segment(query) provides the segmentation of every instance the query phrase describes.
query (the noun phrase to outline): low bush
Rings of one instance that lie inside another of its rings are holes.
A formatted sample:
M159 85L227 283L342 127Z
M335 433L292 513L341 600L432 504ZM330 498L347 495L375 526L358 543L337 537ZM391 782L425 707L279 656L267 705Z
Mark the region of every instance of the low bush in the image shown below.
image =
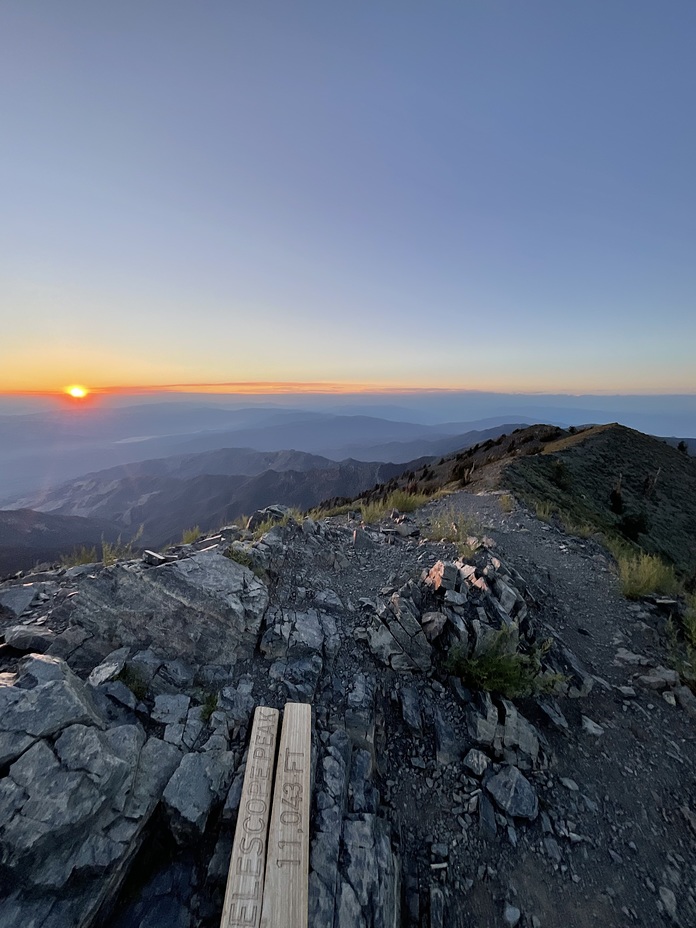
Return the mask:
M148 687L144 678L138 670L126 664L116 679L123 683L125 686L129 688L136 698L141 701L146 697Z
M212 715L216 711L218 704L218 693L211 692L206 694L202 705L201 716L201 720L206 723L209 721Z
M518 698L555 691L563 681L562 675L542 670L542 659L552 646L549 640L525 653L511 649L512 631L506 627L497 632L487 651L477 657L469 657L463 648L456 646L449 653L446 666L448 672L459 677L469 689L488 691L509 698Z

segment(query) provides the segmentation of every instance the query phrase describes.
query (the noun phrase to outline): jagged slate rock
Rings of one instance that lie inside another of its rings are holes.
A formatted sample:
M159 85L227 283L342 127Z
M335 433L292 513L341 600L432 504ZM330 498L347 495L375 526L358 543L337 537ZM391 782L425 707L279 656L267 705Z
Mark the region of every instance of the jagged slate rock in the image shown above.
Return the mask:
M89 676L88 681L91 685L95 687L113 680L122 672L130 652L130 648L124 647L112 652L96 667L92 671Z
M535 765L539 756L540 746L538 737L535 729L517 710L515 706L508 700L502 699L504 725L503 740L503 747L525 755L529 758L531 768Z
M511 586L498 577L496 577L493 583L493 590L500 606L507 615L512 615L514 609L518 599L518 594Z
M465 592L458 592L454 590L448 589L445 593L444 599L445 603L455 606L462 606L466 604L468 600L468 598Z
M422 628L427 640L430 642L434 641L442 632L447 622L447 617L444 613L436 612L427 612L422 616L421 623Z
M348 882L342 882L337 893L335 922L333 928L369 928L364 916L356 892Z
M234 772L234 755L231 751L218 754L209 752L204 754L198 753L186 754L166 786L162 797L173 833L178 842L182 844L203 833L212 807L215 801L221 799L228 788Z
M372 771L372 754L368 751L359 749L354 752L350 770L349 790L348 794L350 811L356 813L377 813L379 804L379 792L370 782Z
M179 659L164 661L152 679L151 686L154 692L167 693L175 693L192 685L195 677L195 671L191 664L179 658Z
M82 583L79 596L55 611L56 618L61 618L63 609L68 620L91 633L114 642L134 644L142 648L152 647L166 657L185 659L197 664L218 661L222 653L231 662L252 656L268 597L267 588L247 568L215 552L202 552L154 570L136 570L117 565Z
M244 779L246 768L246 757L240 765L235 774L224 804L221 817L223 823L228 824L232 823L236 820L241 801Z
M288 645L288 654L294 657L306 656L313 653L321 654L323 649L324 635L318 613L313 610L295 613L292 622L292 628Z
M57 680L68 680L74 685L79 687L82 683L77 676L62 659L54 656L41 654L30 654L21 659L18 665L18 687L24 689L30 689L39 684Z
M18 687L0 687L0 731L24 733L38 737L45 737L55 734L69 725L77 723L96 725L102 727L104 723L80 680L75 678L76 683L70 679L53 680L30 689L22 689Z
M85 833L107 800L85 773L65 771L46 742L40 740L9 768L9 777L25 793L25 800L13 816L0 824L0 839L4 846L3 861L15 874L18 881L48 888L60 888L69 877L74 867L76 846L83 842Z
M479 827L482 833L486 838L491 839L495 838L497 834L497 826L495 809L492 802L486 794L482 793L478 798L478 811Z
M23 614L25 610L29 608L36 595L36 591L33 586L20 586L18 587L11 587L0 591L0 606L17 617Z
M487 624L474 618L471 623L474 638L473 657L478 657L489 652L498 640L498 631ZM516 650L517 640L513 641L508 641L506 651L512 653Z
M422 714L419 694L415 687L403 686L400 691L400 698L403 718L412 733L420 737L423 733L422 724Z
M604 728L603 728L587 716L583 715L581 717L583 731L595 737L601 737L604 733Z
M494 741L498 725L498 711L489 693L478 693L475 703L469 705L467 709L467 727L472 738L477 744L492 745Z
M137 699L131 690L121 681L113 681L103 685L102 690L109 698L122 705L131 711L135 711L137 703Z
M166 724L174 724L183 722L189 709L190 703L190 697L184 694L170 695L160 695L155 698L155 705L151 714L152 720Z
M482 777L490 765L491 761L488 756L478 749L471 748L463 759L463 765L478 777Z
M453 628L456 642L464 655L467 656L469 649L469 630L467 625L463 619L451 610L449 610L447 617Z
M586 670L581 662L574 653L564 646L560 648L560 658L555 652L552 652L556 669L569 678L566 687L567 695L571 698L585 698L593 688L594 682L593 676Z
M438 561L430 570L425 581L436 590L455 590L459 578L459 569L455 564L441 561Z
M141 750L132 788L126 802L125 811L126 816L131 819L147 819L159 801L162 792L181 760L182 754L178 748L155 737L149 737Z
M349 736L357 743L361 743L369 749L374 744L376 682L374 677L362 673L358 673L353 677L352 686L347 699L348 704L345 715L345 729Z
M61 928L74 923L65 911L65 905L51 897L35 897L20 890L8 898L0 899L0 923L3 927L12 928L19 925L23 928Z
M20 651L31 651L39 653L45 653L54 641L55 635L51 630L38 626L28 626L18 625L6 629L4 635L6 644Z
M164 662L164 658L156 654L150 649L146 649L137 652L127 663L128 668L133 670L146 686L150 684Z
M696 719L696 697L690 689L686 686L680 686L674 689L675 697L678 703L685 712L692 718Z
M431 653L432 649L419 626L419 635L415 637L411 637L404 629L401 623L395 620L389 623L389 629L395 639L399 644L405 653L420 670L427 672L431 666ZM392 666L394 666L393 659Z
M106 733L81 725L73 725L63 731L55 744L55 751L63 766L69 770L86 772L102 794L115 796L120 793L125 801L124 785L131 784L135 774L135 764L145 740L144 732L137 725L121 726Z
M378 928L400 924L400 869L391 848L388 822L374 815L366 814L344 820L343 831L342 857L344 861L343 872L358 904L358 908L352 905L353 921L339 920L347 917L342 911L345 883L341 887L341 892L338 902L339 925L343 928L361 924Z
M431 884L429 896L429 913L430 917L429 924L429 928L445 928L445 898L444 893L441 887L435 884Z
M333 661L339 652L341 644L341 639L337 627L335 618L331 615L321 613L319 617L321 623L324 640L324 652L327 659Z
M320 877L312 865L312 870L309 875L308 892L308 924L315 928L334 928L335 898L336 900L335 886L330 888Z
M272 664L269 671L271 678L279 680L284 686L290 701L308 702L313 700L317 685L323 666L323 660L319 654L314 653L307 657L303 657L296 660L277 661Z
M343 602L335 591L331 590L320 590L315 594L314 601L317 606L328 612L342 612L344 608Z
M254 708L253 687L253 680L250 676L246 675L240 678L236 688L232 686L224 687L218 697L218 709L224 710L226 718L234 727L247 724Z
M389 666L394 655L402 654L402 649L386 625L376 622L368 628L368 638L370 650L380 661Z
M9 732L0 730L0 766L3 766L19 757L36 741L36 737L20 732L9 731Z
M363 529L355 529L353 536L353 546L357 552L366 554L372 551L374 547L374 542L368 533Z
M485 784L487 790L501 809L512 816L531 820L535 819L538 813L538 800L536 792L531 784L515 766L507 766L488 780Z
M280 522L290 511L288 507L274 504L254 512L248 519L246 529L249 531L254 531L260 526L269 521L274 522Z
M570 727L568 722L560 708L556 700L549 698L537 698L537 704L544 714L552 723L562 731L568 732Z
M440 709L436 707L434 713L436 756L437 763L443 765L454 763L461 759L466 749L465 745L457 736L453 728L445 719Z
M680 681L679 674L676 670L666 668L662 666L658 666L647 674L638 677L639 682L648 687L659 690L669 687L673 687L678 686Z

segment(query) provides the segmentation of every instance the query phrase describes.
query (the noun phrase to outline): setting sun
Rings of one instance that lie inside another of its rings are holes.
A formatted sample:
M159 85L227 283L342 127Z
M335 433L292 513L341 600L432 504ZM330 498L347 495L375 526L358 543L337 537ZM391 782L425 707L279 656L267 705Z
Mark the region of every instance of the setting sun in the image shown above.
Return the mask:
M80 385L73 385L65 388L65 392L75 399L81 399L85 398L88 394L88 389Z

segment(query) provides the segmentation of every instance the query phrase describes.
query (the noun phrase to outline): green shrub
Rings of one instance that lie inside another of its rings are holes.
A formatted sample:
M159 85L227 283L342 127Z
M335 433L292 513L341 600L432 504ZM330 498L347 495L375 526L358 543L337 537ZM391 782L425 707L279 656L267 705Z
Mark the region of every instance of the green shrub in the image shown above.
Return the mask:
M143 701L146 695L148 687L146 682L140 671L126 664L122 670L116 678L127 686L138 700Z
M458 646L451 649L446 664L448 672L461 678L462 682L471 689L492 692L508 698L516 698L555 691L563 681L562 675L543 671L542 658L551 648L551 640L545 641L541 646L532 648L528 653L511 651L512 631L506 627L495 633L488 649L478 657L468 657L466 650Z
M551 521L553 510L553 508L550 502L537 502L535 505L535 510L537 518L547 523Z
M218 694L212 692L207 693L203 701L201 715L201 720L206 723L209 721L212 715L216 711L218 704Z
M257 578L265 582L268 580L268 576L262 568L254 564L252 557L245 549L237 547L229 547L225 553L225 556L252 571Z

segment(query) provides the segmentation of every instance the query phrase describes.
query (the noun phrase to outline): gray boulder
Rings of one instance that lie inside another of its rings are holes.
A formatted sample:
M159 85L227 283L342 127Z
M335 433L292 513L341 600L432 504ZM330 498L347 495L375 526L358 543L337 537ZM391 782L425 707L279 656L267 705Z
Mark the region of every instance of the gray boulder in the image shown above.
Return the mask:
M536 819L538 812L538 800L536 792L531 784L515 766L507 766L488 780L485 785L487 790L501 810L512 816L532 820Z
M59 620L64 614L72 624L113 645L136 645L141 648L152 648L166 658L184 658L196 664L218 661L222 653L230 663L252 655L269 594L264 584L247 568L215 552L202 552L153 570L117 565L82 583L79 596L57 611Z

